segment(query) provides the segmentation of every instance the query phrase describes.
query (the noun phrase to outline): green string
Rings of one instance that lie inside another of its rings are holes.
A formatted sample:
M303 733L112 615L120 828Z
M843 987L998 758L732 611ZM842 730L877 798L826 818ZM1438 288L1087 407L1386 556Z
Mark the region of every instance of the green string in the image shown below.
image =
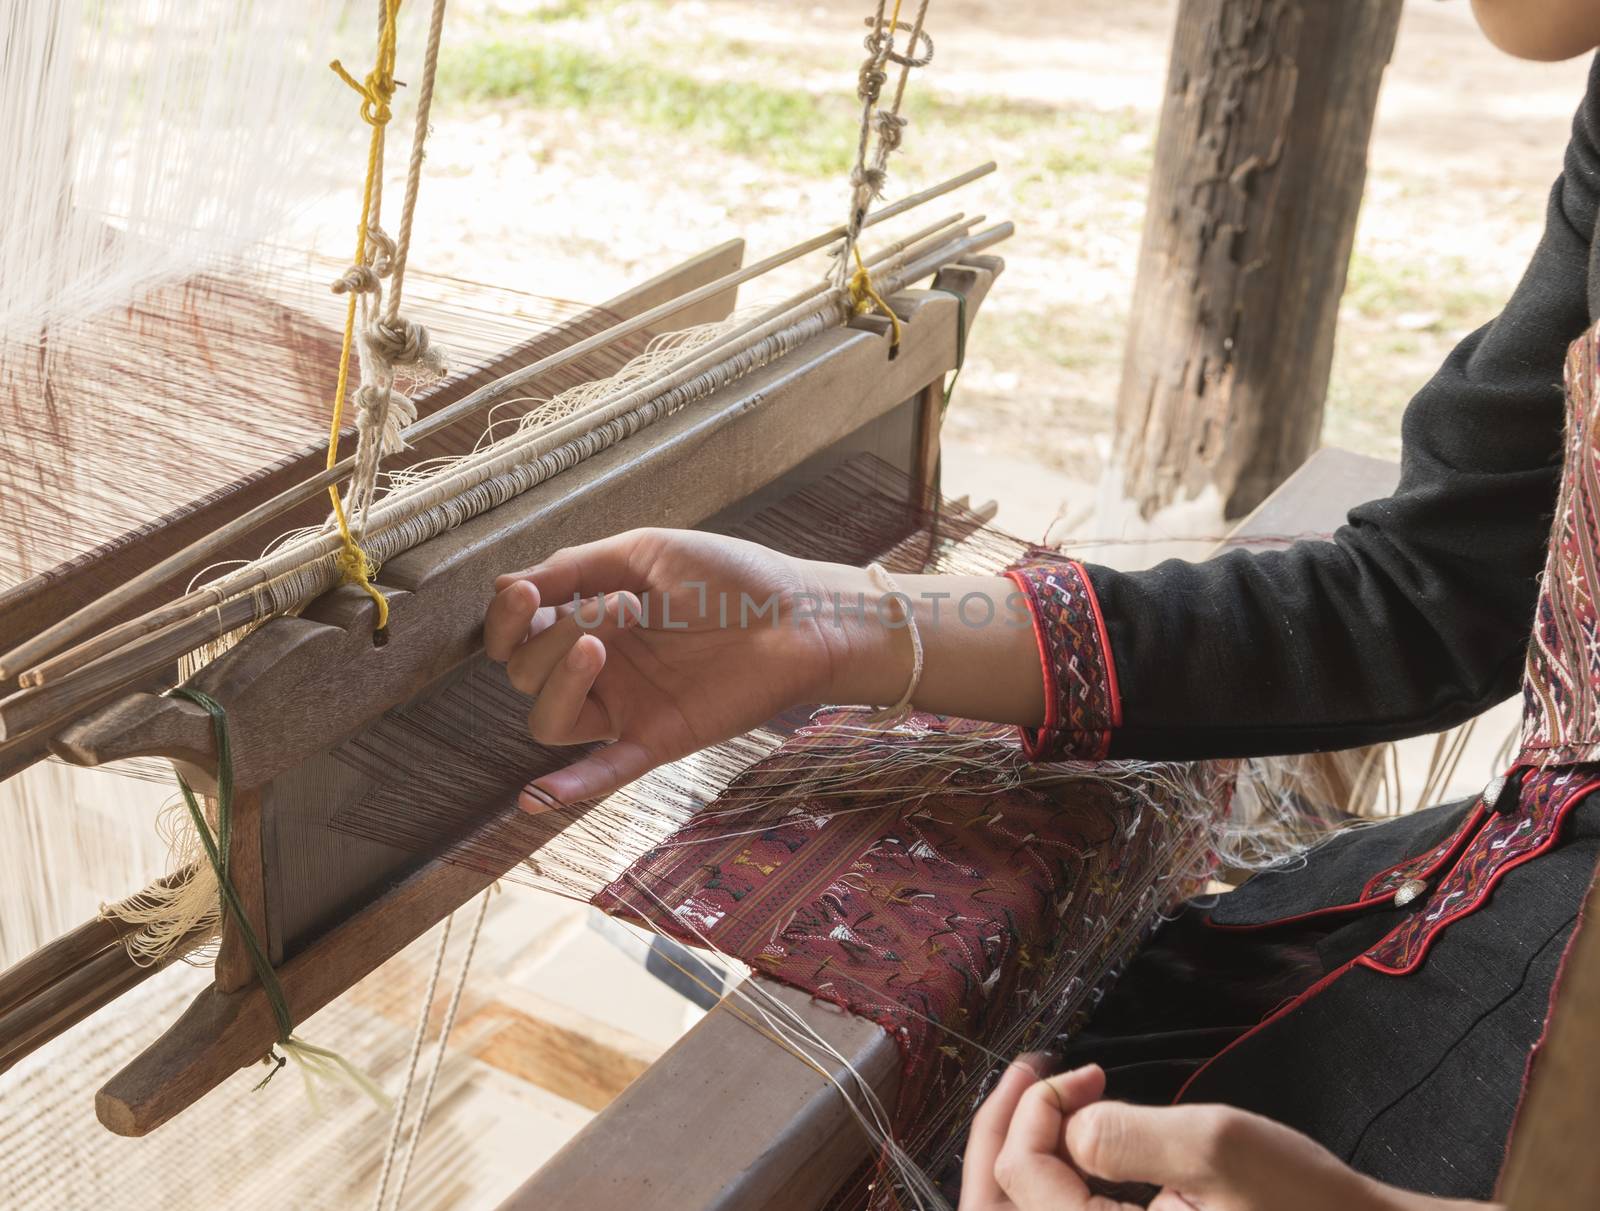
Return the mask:
M217 832L214 837L193 790L180 773L177 780L186 805L217 878L223 906L232 917L244 942L276 1021L280 1044L290 1044L293 1024L281 985L260 941L251 925L229 875L229 854L231 845L234 780L233 762L226 713L221 705L203 692L186 687L172 690L172 696L194 703L210 714L217 755ZM273 1072L260 1083L265 1084L286 1061L274 1051L271 1056L276 1062Z
M968 301L966 295L958 291L933 284L929 289L952 296L958 304L956 343L956 356L954 370L945 390L941 408L941 418L948 410L955 387L965 360L968 329Z
M182 775L178 775L179 788L217 879L222 903L238 927L278 1027L278 1041L265 1057L274 1067L254 1088L261 1090L292 1057L301 1069L309 1098L317 1105L312 1077L326 1078L342 1076L383 1108L390 1106L389 1099L371 1079L338 1053L315 1045L293 1034L293 1024L283 989L261 943L247 917L228 872L234 788L233 758L225 709L207 694L190 688L176 688L170 695L198 705L210 715L217 754L217 832L214 837L194 792Z

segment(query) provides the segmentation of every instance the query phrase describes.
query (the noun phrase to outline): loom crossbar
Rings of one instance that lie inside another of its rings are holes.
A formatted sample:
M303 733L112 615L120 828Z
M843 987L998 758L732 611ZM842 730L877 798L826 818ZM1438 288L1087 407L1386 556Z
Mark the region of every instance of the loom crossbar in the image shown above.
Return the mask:
M63 614L63 603L81 603L144 572L173 553L319 471L326 456L326 446L317 443L141 531L122 536L64 566L0 592L0 649L10 649ZM419 415L427 417L497 378L578 343L594 331L637 316L727 276L743 263L744 241L733 239L699 254L573 318L517 344L481 368L450 377L418 398ZM251 530L218 554L220 560L252 557L283 530L320 523L326 512L326 499L320 498L263 527ZM390 461L391 470L428 459L463 454L476 439L469 426L434 435ZM538 380L526 384L528 394L553 393L570 382L610 373L607 356L597 352L547 382ZM0 742L0 780L37 760L47 752L48 735L41 734L17 743ZM674 326L721 321L733 310L737 292L729 289L704 300L674 317ZM147 607L165 582L157 582L106 621L117 624ZM650 328L636 338L642 342L658 332ZM12 686L0 681L0 697Z
M240 888L262 935L268 938L293 1019L304 1020L504 873L391 851L388 868L369 866L358 889L331 879L317 888L272 888L274 829L279 822L273 798L298 769L388 711L447 681L479 653L481 620L495 573L534 562L557 549L642 524L692 526L757 497L775 481L900 407L914 410L902 459L926 466L946 374L955 367L962 308L948 290L963 293L969 325L1002 266L996 258L976 257L941 271L935 291L908 291L892 300L905 325L898 358L875 330L825 331L808 344L510 502L388 562L378 581L390 598L392 640L381 650L371 646L371 602L354 590L330 592L299 618L272 619L193 682L227 707L234 738L236 778L245 801L259 791L261 834L244 840L236 827L235 880L263 889L257 898ZM207 989L173 1027L106 1085L96 1102L102 1122L121 1134L142 1135L165 1122L236 1070L259 1059L276 1037L274 1022L260 985L240 979L241 987ZM137 717L134 745L148 753L151 735L187 761L209 747L195 717L168 700L135 695L68 730L57 745L59 754L88 765L128 755L124 726ZM272 904L318 899L329 908L304 912L298 931L272 921ZM216 771L190 764L186 771L205 786Z

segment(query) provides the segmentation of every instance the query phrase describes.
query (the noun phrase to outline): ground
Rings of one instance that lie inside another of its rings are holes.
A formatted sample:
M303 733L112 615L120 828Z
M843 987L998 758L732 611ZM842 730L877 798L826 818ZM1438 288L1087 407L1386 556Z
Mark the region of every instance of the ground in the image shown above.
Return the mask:
M842 217L864 0L658 3L654 0L508 0L455 6L443 54L441 88L418 227L419 265L588 302L732 234L744 235L757 256L827 227ZM942 0L929 10L937 57L911 84L907 143L893 169L893 196L992 157L1000 170L958 204L1016 222L1005 280L987 304L946 437L964 490L999 498L1021 529L1061 515L1057 536L1074 537L1107 448L1174 7L1168 0L1080 0L1072 4ZM1380 104L1366 196L1341 316L1324 440L1384 457L1397 456L1403 405L1458 338L1496 314L1535 245L1586 66L1518 64L1494 51L1477 32L1466 6L1410 2ZM772 297L793 278L751 297Z

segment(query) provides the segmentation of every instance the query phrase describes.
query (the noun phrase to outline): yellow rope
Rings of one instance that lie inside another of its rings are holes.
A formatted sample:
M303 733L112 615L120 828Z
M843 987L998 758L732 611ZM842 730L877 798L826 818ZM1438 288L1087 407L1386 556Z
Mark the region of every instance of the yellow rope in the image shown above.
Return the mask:
M897 352L901 341L901 321L878 292L873 284L858 245L852 243L851 247L857 267L848 282L852 303L852 310L856 315L865 314L875 308L889 319L891 326L891 353ZM895 0L888 24L889 51L892 51L894 38L899 28L899 17L903 0ZM885 62L888 52L884 53Z
M385 0L385 12L374 69L361 81L356 80L336 58L329 67L362 98L360 116L372 128L353 265L365 265L369 221L378 177L385 127L391 116L391 102L395 88L396 34L397 16L401 0ZM374 641L384 641L389 613L386 596L371 583L377 569L351 533L337 484L328 488L343 547L335 560L344 582L358 585L373 600L377 613ZM357 309L357 291L350 291L348 296L326 464L329 469L336 466Z
M901 321L873 285L870 274L864 262L859 247L853 247L857 268L849 280L849 288L852 300L852 308L855 314L865 314L875 308L889 319L891 326L891 350L898 350L901 339Z

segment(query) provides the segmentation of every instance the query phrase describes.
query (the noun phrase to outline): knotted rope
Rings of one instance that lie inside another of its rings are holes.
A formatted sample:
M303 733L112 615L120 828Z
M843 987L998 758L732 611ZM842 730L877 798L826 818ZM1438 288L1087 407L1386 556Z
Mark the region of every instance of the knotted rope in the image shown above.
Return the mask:
M351 267L332 284L333 291L348 296L327 460L329 468L336 464L353 346L360 349L360 382L352 398L356 411L357 449L347 508L336 485L329 489L342 548L336 562L344 582L358 585L373 599L377 613L373 642L381 644L387 639L388 601L372 582L377 569L357 540L372 502L381 458L404 449L403 430L416 420L416 402L394 387L397 367L414 366L425 378L444 374L445 359L432 345L426 327L400 316L399 307L423 160L446 0L434 0L398 237L391 240L378 225L386 128L392 114L399 0L381 0L381 18L375 66L360 82L336 59L329 66L361 99L360 116L371 128L356 247ZM392 280L387 308L383 308L382 278Z
M879 0L876 14L866 21L871 30L864 41L868 54L859 71L857 92L862 104L856 160L850 174L851 200L845 239L839 251L835 269L836 284L847 291L856 315L875 310L888 318L891 325L891 352L899 350L902 323L873 284L858 246L860 231L873 200L881 197L888 179L888 159L901 146L907 120L900 112L911 69L928 65L934 53L931 37L923 30L929 0L921 0L915 20L908 25L899 19L903 0L897 0L886 19L886 0ZM892 103L886 108L880 106L882 91L888 81L890 62L901 68ZM907 51L899 52L894 48L895 35L905 29L910 35Z

